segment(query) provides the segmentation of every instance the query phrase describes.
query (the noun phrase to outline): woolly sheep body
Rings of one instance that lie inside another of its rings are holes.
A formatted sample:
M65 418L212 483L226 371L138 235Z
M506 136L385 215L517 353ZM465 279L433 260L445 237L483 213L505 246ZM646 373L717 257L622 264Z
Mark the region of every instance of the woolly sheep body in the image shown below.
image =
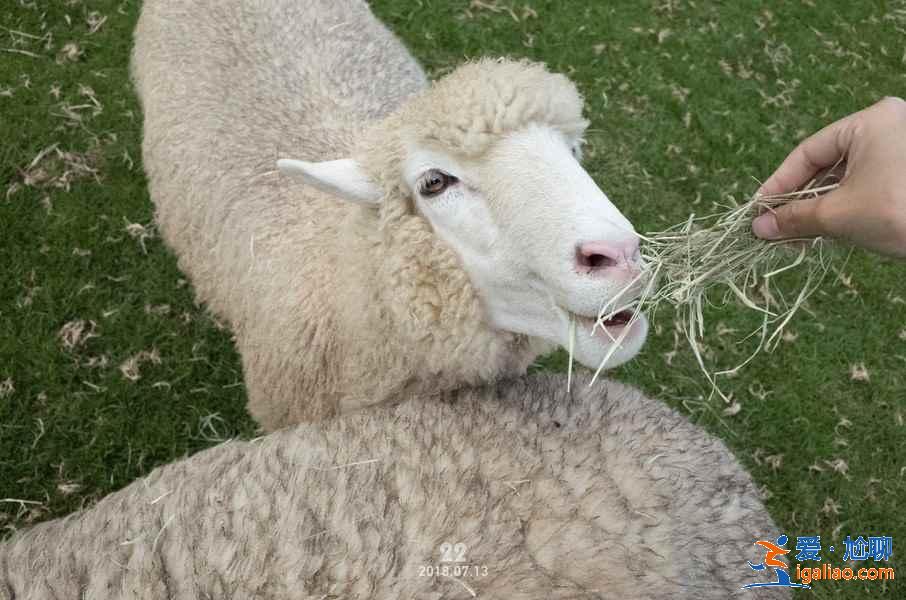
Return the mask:
M232 441L155 471L83 512L22 531L0 546L0 600L91 598L471 598L544 599L567 598L726 598L744 594L739 586L758 579L745 560L759 558L753 542L779 533L760 502L751 480L722 443L664 405L618 383L600 383L592 389L581 378L570 395L561 376L537 375L492 386L464 390L425 402L410 401L282 431L248 442ZM441 544L463 544L466 563L488 571L457 577L423 577L422 567L442 565ZM784 591L764 589L764 598L788 597Z
M380 402L399 394L424 394L520 373L551 345L488 327L477 295L454 253L435 236L427 222L396 203L375 211L344 203L277 174L274 163L285 152L306 160L338 159L352 152L364 126L388 115L427 84L421 67L360 0L277 0L246 2L214 0L147 0L135 34L132 71L144 112L143 160L160 230L194 285L197 297L230 323L241 355L251 414L267 430ZM398 150L382 139L375 140L370 164L386 160ZM469 133L445 124L447 135ZM475 136L458 142L481 143Z

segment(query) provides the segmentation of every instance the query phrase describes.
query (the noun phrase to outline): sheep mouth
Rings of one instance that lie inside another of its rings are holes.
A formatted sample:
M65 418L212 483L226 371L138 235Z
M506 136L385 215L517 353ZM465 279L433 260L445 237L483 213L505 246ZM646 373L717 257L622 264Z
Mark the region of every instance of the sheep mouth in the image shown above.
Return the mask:
M614 330L619 330L631 324L638 316L634 310L626 309L612 314L603 320L596 317L587 317L572 313L574 317L589 329L593 335L602 335L607 338L611 338L609 333Z
M599 317L597 312L587 316L569 311L564 311L569 321L569 331L564 331L556 341L563 347L569 349L571 355L581 364L591 369L612 368L628 361L638 353L645 341L648 331L648 320L644 312L637 305L611 313L606 313Z
M628 310L623 310L612 315L608 318L600 322L605 327L621 327L630 323L635 315L634 311Z

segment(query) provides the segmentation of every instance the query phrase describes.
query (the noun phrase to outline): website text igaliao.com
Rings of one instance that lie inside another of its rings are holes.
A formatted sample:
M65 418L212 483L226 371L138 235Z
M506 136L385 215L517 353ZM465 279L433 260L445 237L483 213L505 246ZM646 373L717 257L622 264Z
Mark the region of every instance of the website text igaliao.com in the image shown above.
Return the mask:
M797 562L794 578L803 584L809 585L813 582L823 580L846 581L862 581L895 580L895 569L891 567L835 567L825 563L819 567L803 566Z

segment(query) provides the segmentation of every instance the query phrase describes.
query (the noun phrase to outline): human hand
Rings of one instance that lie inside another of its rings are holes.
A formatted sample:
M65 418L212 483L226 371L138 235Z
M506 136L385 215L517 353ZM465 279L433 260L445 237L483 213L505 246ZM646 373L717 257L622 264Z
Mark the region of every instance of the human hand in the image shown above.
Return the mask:
M785 160L758 192L764 195L780 194L795 191L812 179L819 172L845 160L846 171L838 188L819 197L794 201L759 216L753 221L753 230L756 236L766 239L778 239L820 236L844 239L856 245L881 253L906 258L906 102L898 98L886 98L872 106L833 123L802 142Z

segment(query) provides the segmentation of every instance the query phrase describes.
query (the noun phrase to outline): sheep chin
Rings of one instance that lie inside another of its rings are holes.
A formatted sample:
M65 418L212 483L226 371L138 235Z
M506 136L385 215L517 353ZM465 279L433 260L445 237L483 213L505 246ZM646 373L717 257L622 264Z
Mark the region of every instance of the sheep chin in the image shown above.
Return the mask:
M595 326L596 319L576 316L575 340L573 344L573 358L582 365L594 370L615 368L633 359L640 351L646 340L649 326L647 318L644 314L639 314L627 325L612 327ZM570 348L570 340L566 339L563 348Z

